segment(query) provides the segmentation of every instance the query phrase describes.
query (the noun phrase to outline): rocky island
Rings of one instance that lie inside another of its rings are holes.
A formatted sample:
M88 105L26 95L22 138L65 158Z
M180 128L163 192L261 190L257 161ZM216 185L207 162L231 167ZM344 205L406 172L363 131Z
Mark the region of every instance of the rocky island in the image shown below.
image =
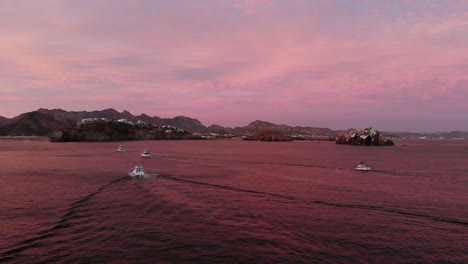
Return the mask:
M391 140L384 137L380 131L371 127L367 127L359 131L355 130L351 130L348 134L336 136L336 143L339 144L357 145L374 146L393 146L394 142Z
M185 130L168 125L156 125L140 121L134 123L126 119L112 120L105 118L84 118L73 126L57 130L49 134L50 140L54 142L92 142L115 141L140 140L152 140L175 139L196 139L193 135Z

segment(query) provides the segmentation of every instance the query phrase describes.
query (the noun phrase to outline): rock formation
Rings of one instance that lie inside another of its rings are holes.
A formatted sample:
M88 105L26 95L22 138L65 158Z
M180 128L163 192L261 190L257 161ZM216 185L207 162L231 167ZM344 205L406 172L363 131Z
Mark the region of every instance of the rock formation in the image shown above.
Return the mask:
M336 138L336 143L339 144L360 145L373 146L390 146L395 145L393 141L384 137L381 132L377 130L372 127L367 127L359 131L353 130L347 134L341 135Z

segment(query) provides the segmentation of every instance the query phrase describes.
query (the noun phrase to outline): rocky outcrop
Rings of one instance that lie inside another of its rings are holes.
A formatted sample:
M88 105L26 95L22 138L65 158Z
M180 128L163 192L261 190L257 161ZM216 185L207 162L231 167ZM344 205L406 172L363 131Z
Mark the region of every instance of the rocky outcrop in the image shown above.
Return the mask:
M270 131L265 131L249 137L244 138L244 140L259 141L282 142L285 141L292 141L292 138L281 134Z
M119 122L97 121L85 124L77 124L71 127L66 128L54 131L49 134L50 140L54 142L91 142L114 141L141 140L152 140L175 139L190 139L194 138L192 134L187 132L184 130L171 127L151 125L147 124L141 125L137 125Z
M339 144L357 145L376 146L393 146L394 142L391 140L384 137L381 132L377 130L372 127L367 127L363 129L358 131L354 130L351 131L347 134L341 135L336 138L336 143Z

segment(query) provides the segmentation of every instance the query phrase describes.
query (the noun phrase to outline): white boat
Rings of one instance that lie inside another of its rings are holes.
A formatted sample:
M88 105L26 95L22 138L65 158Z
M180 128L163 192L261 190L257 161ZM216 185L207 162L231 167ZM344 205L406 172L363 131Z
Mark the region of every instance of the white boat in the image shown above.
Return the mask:
M117 150L119 152L125 152L125 147L123 145L119 145L119 146Z
M153 174L145 173L142 165L136 165L132 171L133 172L128 173L127 175L131 177L144 178L150 177L153 176L158 176L158 174Z
M142 153L141 152L141 157L147 158L151 157L151 154L149 149L144 149Z
M359 166L358 164L357 167L356 166L355 170L366 171L371 171L371 167L366 166L364 163L365 162L360 162Z
M141 165L136 165L133 170L132 172L128 173L128 176L133 177L145 177L146 175L143 169L143 166Z

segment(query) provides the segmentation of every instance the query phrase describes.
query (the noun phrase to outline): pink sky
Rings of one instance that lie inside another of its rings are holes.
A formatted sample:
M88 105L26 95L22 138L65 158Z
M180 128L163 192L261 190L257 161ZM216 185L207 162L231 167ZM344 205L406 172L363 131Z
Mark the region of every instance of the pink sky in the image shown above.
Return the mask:
M258 119L280 124L328 127L335 129L372 125L382 130L431 131L468 130L468 1L446 0L437 1L423 0L361 1L347 0L331 1L281 0L127 1L2 0L0 4L0 115L10 117L40 108L61 108L67 110L97 110L108 108L165 117L183 115L196 118L206 125L241 126Z

